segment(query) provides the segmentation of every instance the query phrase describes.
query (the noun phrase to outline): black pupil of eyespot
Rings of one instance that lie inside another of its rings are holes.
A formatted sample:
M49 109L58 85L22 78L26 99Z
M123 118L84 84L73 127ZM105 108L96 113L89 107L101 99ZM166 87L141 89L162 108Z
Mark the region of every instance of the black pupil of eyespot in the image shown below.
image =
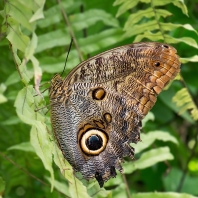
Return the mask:
M161 63L157 62L156 61L155 66L160 66L160 64Z
M166 48L168 48L168 46L166 45L162 45Z
M93 135L89 137L86 141L86 146L87 144L88 149L93 150L97 150L101 148L102 146L102 144L103 142L101 137L97 135Z

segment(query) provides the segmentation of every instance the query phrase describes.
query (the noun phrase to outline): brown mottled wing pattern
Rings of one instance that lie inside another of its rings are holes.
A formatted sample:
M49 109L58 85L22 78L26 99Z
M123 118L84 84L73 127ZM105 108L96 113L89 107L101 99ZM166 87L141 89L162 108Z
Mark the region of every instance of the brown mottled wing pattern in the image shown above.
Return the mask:
M167 84L171 80L175 77L180 70L180 64L179 59L174 48L168 45L154 42L146 42L127 45L110 50L93 57L83 62L70 72L70 73L63 81L58 74L52 79L50 89L51 115L52 126L60 148L64 156L69 162L75 170L81 172L85 179L96 178L102 188L104 181L116 176L115 168L122 172L121 161L122 163L124 155L133 158L134 154L134 149L130 146L130 142L137 143L140 139L141 120L155 104L157 96Z

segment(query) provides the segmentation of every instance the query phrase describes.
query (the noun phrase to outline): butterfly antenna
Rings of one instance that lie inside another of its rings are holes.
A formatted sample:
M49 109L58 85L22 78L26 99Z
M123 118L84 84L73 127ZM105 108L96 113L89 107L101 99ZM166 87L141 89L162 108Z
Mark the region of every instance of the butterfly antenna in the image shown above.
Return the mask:
M65 62L64 68L61 74L61 76L62 76L66 68L66 65L70 51L72 46L73 40L73 38L71 38L71 39L68 51L67 56Z

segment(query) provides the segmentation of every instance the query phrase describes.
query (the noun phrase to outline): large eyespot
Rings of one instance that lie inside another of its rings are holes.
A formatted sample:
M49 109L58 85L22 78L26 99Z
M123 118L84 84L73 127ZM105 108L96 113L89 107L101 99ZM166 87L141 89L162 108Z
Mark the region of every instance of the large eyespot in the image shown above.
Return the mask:
M80 145L82 150L85 154L92 155L98 155L105 149L108 139L108 137L106 133L100 130L96 129L91 129L82 134L82 136L80 140Z
M104 99L104 98L106 94L105 90L102 88L97 88L93 90L92 94L92 98L97 100L101 100Z

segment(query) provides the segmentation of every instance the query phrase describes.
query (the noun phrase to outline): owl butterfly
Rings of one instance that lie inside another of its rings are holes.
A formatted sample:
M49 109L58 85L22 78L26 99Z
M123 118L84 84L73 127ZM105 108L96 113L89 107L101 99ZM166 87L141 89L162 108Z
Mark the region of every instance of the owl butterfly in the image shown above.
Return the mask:
M122 174L123 170L121 164L125 155L134 158L134 148L130 147L130 143L137 143L140 139L141 121L156 102L157 96L168 83L177 75L180 70L180 65L179 58L174 48L168 45L154 42L143 42L123 46L112 49L99 54L81 63L69 73L69 75L63 80L58 74L54 76L51 82L49 94L51 106L51 120L56 139L65 159L67 159L75 171L81 172L84 178L88 180L95 177L102 188L104 182L117 175L115 169L118 169Z

